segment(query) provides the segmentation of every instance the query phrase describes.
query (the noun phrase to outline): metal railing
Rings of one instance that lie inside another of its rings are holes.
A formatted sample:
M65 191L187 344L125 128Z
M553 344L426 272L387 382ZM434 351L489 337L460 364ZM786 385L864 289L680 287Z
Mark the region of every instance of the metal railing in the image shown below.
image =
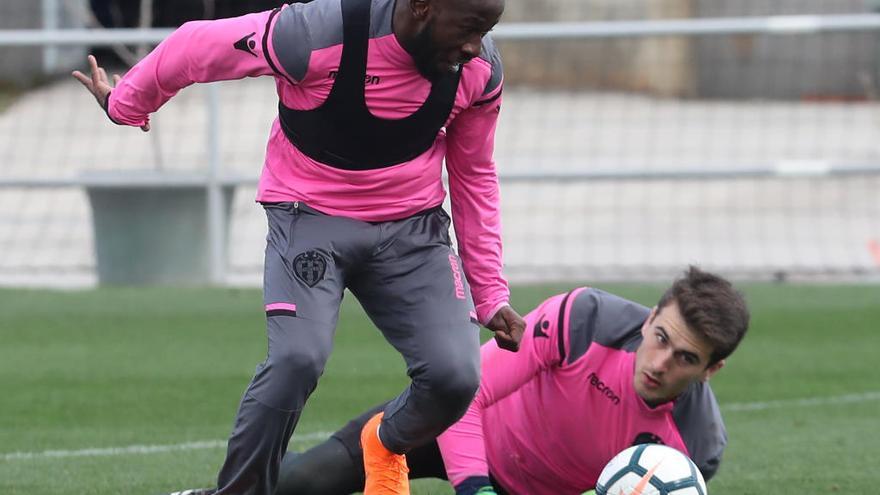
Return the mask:
M542 40L636 38L640 37L748 34L787 35L838 32L880 32L880 14L849 14L845 15L816 15L629 21L572 22L531 22L499 24L491 35L498 40ZM843 163L797 161L724 170L700 171L674 168L635 170L596 169L506 173L500 176L501 181L550 181L608 179L656 179L745 178L880 173L880 165L873 163ZM0 187L38 188L42 187L121 186L135 181L139 184L160 187L188 186L212 183L217 187L228 185L254 185L257 179L238 175L224 175L219 162L219 145L215 135L217 122L211 118L206 129L209 163L205 174L135 177L131 180L102 177L84 177L60 179L12 179L0 177ZM0 30L0 47L45 46L110 46L122 44L157 44L172 33L174 29L52 29L58 22L49 22L46 29ZM206 97L208 112L217 117L218 92L215 86L208 83Z
M500 24L493 32L493 38L500 40L533 40L600 39L629 37L688 36L730 34L762 34L778 36L797 34L837 32L880 32L880 14L857 15L794 16L670 20L561 23L520 23ZM219 110L217 85L208 84L206 93L207 119L205 138L208 158L204 173L136 175L117 177L83 176L59 179L29 179L0 177L0 188L119 187L134 185L167 188L187 186L203 186L208 194L208 220L213 280L222 282L225 255L223 217L224 187L232 185L254 185L257 178L224 173L218 132ZM505 182L532 182L583 181L599 179L613 180L698 179L808 176L843 176L855 174L880 174L880 166L875 163L835 163L818 161L771 164L725 170L654 169L636 170L592 169L502 173L499 178ZM40 46L49 48L63 46L109 46L121 44L157 44L174 30L166 29L53 29L57 23L48 22L43 30L0 30L0 47Z
M539 22L501 23L492 32L492 37L499 40L574 39L587 39L629 37L684 36L735 34L764 34L781 35L835 32L875 31L880 29L880 14L846 14L848 15L751 17L743 18L717 18L629 21L566 22ZM116 44L157 44L172 33L174 29L144 29L130 28L108 29L49 29L0 30L0 46L40 46L73 45L109 46Z

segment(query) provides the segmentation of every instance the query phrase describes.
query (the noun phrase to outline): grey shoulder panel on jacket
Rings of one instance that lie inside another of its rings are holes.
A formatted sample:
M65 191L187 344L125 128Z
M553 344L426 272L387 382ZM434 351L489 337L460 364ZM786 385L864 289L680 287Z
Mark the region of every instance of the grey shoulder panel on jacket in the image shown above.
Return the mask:
M727 436L726 431L717 401L708 383L698 382L693 384L680 396L676 399L673 409L673 419L689 452L691 457L707 481L715 475L719 467L724 449L727 443Z
M308 3L292 3L278 15L272 34L272 41L276 58L287 73L297 81L302 80L307 71L312 50L319 49L341 43L343 34L341 4L341 0L318 0Z
M588 288L578 294L572 304L568 322L569 344L569 354L566 361L572 363L586 353L591 343L595 342L608 347L631 351L635 350L641 340L641 327L651 311L645 306L598 289Z
M343 25L341 0L316 0L306 3L292 3L280 13L274 27L272 41L276 57L286 72L296 80L301 80L305 75L309 65L310 57L313 51L343 43ZM394 0L371 0L370 38L374 38L389 35L391 31Z
M383 37L392 33L392 21L395 4L395 0L372 0L371 11L370 37L373 38Z
M496 90L501 85L503 78L503 68L500 54L491 36L487 35L483 37L480 58L491 64L491 76L483 92L483 96L489 94Z

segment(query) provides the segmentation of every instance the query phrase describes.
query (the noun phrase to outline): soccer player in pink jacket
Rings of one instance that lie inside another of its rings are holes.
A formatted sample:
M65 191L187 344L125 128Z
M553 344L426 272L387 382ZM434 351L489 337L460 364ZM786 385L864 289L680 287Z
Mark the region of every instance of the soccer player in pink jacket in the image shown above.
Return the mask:
M500 106L503 76L499 55L488 34L503 12L504 0L318 0L236 18L186 23L112 86L105 72L90 56L91 74L74 73L115 123L149 130L149 116L183 88L194 83L262 76L274 77L279 99L278 114L270 133L256 200L263 205L269 218L263 291L269 343L267 356L243 396L218 481L217 495L272 495L287 443L329 357L343 291L348 287L389 342L404 355L412 385L362 428L367 495L408 494L405 453L432 440L466 412L480 381L478 323L489 327L501 347L515 351L526 325L510 306L508 285L502 274L498 181L493 156L494 134ZM449 236L450 218L441 207L446 192L440 175L444 161L449 175L452 211L461 259L452 249Z
M482 347L482 376L479 391L464 417L431 442L407 453L412 478L432 477L449 479L458 494L577 495L593 488L603 467L614 455L633 444L662 443L689 454L708 481L717 471L727 439L717 402L707 381L721 368L747 331L749 314L743 297L723 278L692 267L667 290L653 310L595 288L579 288L547 299L525 317L528 325L519 353L505 353L491 340ZM353 420L325 442L302 454L286 454L276 495L342 495L359 491L365 486L358 442L360 427L379 407Z

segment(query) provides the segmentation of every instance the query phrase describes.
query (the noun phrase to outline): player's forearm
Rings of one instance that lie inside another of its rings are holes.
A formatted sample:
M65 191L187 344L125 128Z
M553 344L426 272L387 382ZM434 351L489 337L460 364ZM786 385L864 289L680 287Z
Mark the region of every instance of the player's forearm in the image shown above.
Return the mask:
M488 477L489 472L482 426L482 408L477 404L472 404L463 417L438 437L437 442L441 452L449 481L454 487L473 477Z
M508 284L502 273L501 245L500 234L492 228L479 229L475 234L471 229L472 238L468 239L458 236L459 253L462 259L464 270L471 287L473 297L478 320L483 324L488 323L501 307L509 303L510 295ZM459 221L456 225L456 233L462 232ZM457 217L464 216L458 212Z
M497 212L481 211L479 206L470 204L462 205L463 201L457 201L453 194L453 217L457 219L455 225L459 251L466 276L470 284L478 318L481 323L486 324L502 306L508 303L510 295L508 284L502 273L502 254L500 224Z
M494 162L492 158L496 115L468 115L465 122L457 122L458 127L453 130L447 156L452 210L459 251L467 278L470 283L478 317L481 323L486 324L499 308L509 300L509 287L502 273L502 252L499 186Z
M113 90L108 101L108 115L119 124L140 126L147 122L148 117L182 89L194 83L236 79L273 73L263 54L262 36L266 29L270 13L264 12L230 19L188 22L180 27L130 70Z

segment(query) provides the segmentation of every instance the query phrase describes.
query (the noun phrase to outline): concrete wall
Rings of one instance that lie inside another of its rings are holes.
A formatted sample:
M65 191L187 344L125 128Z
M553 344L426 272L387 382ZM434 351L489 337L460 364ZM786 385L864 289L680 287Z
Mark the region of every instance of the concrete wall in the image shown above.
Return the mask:
M860 34L793 36L739 36L592 41L505 42L501 44L508 84L547 87L630 91L677 97L757 98L797 99L802 98L861 98L872 88L880 86L877 80L880 57L880 35ZM504 21L553 21L650 19L760 15L822 14L867 12L873 7L880 8L879 0L508 0ZM44 49L35 47L19 48L0 48L0 81L26 87L47 77L66 74L71 68L82 66L86 48L59 49L56 66L51 74L44 73ZM2 0L0 4L0 29L42 28L42 2L38 0ZM87 0L57 0L62 7L58 16L62 27L82 27L83 21L64 7L72 4L86 9Z
M695 39L697 93L701 96L713 98L828 99L863 99L877 83L880 37L879 33L841 33L790 36L750 35L715 37L703 37ZM752 2L744 5L739 2L712 0L696 0L695 13L702 17L716 17L750 15L833 14L863 13L871 10L870 0L825 0L817 1L799 0Z
M880 0L532 0L526 1L508 0L504 19L510 21L555 21L640 19L645 17L645 13L650 11L655 18L677 18L683 8L692 11L693 15L699 17L734 16L823 14L864 12L880 5Z
M691 65L692 47L686 39L664 38L639 40L514 42L500 43L505 66L505 75L508 83L539 86L625 90L672 96L692 94L696 85ZM526 21L555 21L684 18L693 16L691 0L532 0L527 2L508 2L504 20L509 22Z
M707 36L696 38L667 38L596 41L500 42L505 64L505 73L509 84L548 87L634 91L662 96L683 97L804 99L860 99L875 85L880 61L880 35L874 33L852 34L779 36ZM531 0L526 2L508 1L504 21L553 21L659 19L699 17L851 13L867 12L880 5L880 0Z

